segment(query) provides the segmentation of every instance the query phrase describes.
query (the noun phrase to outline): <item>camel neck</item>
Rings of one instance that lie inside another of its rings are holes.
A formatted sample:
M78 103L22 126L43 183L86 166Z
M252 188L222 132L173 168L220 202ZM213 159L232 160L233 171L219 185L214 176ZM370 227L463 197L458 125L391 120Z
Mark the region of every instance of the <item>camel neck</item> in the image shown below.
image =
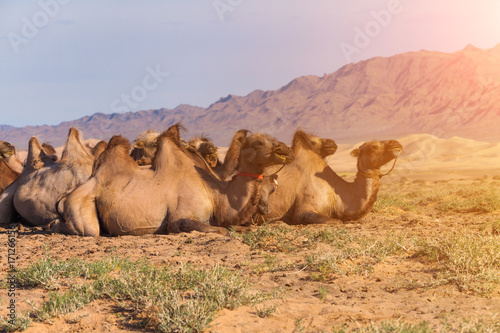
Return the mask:
M5 158L5 161L12 170L18 173L21 173L24 167L17 157L16 154L13 154Z
M379 174L375 172L358 172L355 179L352 183L348 183L348 190L350 193L349 199L346 201L343 200L344 211L340 213L340 218L345 221L352 220L356 220L361 218L371 211L376 200L380 185Z
M216 207L214 214L213 219L211 224L224 227L243 225L250 220L251 216L255 213L262 193L262 180L258 178L245 176L237 176L232 179L227 188L217 190Z

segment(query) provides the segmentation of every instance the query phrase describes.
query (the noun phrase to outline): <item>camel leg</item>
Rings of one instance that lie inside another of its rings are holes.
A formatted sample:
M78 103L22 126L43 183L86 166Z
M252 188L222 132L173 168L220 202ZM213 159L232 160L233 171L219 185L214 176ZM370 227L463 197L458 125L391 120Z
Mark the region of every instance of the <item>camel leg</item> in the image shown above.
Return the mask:
M321 224L338 225L342 225L342 221L323 215L319 214L315 212L307 212L299 214L295 214L293 220L294 224L305 224L303 225L312 224Z
M251 227L243 226L233 226L229 227L231 228L235 231L241 233L246 233L251 231Z
M11 185L6 188L0 195L0 226L6 227L11 223L15 222L16 212L14 205L14 196L18 188L18 184L14 181Z
M217 233L227 237L229 237L229 233L227 229L220 227L211 226L205 223L193 220L187 219L182 219L177 221L169 223L168 228L168 232L171 233L187 232L196 231L208 233Z
M51 231L74 235L87 236L100 236L100 229L95 202L95 188L97 183L95 179L92 178L74 189L66 198L63 203L64 209L62 216L64 220L55 226Z

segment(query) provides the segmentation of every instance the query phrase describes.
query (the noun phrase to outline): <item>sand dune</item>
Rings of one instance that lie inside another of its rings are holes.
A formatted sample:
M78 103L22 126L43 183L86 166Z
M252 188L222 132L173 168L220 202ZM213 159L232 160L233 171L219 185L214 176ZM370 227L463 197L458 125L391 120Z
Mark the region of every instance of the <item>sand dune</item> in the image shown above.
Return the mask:
M459 173L476 171L485 174L500 174L500 143L494 143L478 141L457 137L453 137L444 139L428 134L413 134L398 139L404 148L397 162L397 166L393 173L403 176L407 173L433 172L444 173ZM328 160L329 165L336 171L340 173L350 173L356 171L356 160L350 156L350 151L362 144L361 142L354 145L339 145L339 148L335 155L331 156ZM382 171L390 169L391 165L387 165Z

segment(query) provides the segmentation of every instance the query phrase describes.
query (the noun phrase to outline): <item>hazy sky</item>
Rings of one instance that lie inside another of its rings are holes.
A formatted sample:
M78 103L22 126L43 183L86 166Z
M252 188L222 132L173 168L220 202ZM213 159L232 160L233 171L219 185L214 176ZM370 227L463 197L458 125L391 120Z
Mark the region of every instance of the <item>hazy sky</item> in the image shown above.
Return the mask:
M245 95L256 89L277 89L301 75L332 73L345 64L377 56L387 56L420 49L455 52L470 44L483 48L491 48L500 42L500 0L354 0L142 0L41 0L37 1L1 0L0 8L0 123L16 126L54 124L99 112L105 113L133 111L189 104L205 107L228 94Z

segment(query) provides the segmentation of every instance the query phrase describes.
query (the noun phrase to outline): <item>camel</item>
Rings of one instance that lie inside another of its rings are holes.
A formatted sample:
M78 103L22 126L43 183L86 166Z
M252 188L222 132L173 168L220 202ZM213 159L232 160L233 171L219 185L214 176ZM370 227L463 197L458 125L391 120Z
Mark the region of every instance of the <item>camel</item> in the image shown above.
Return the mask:
M395 159L401 153L402 145L394 140L366 142L351 152L352 156L357 157L357 165L358 171L354 182L347 182L337 175L313 149L306 134L302 131L296 131L294 138L294 145L295 161L284 168L280 174L280 186L276 194L270 197L271 212L265 216L265 221L276 220L282 220L288 224L340 224L339 220L343 222L357 220L361 218L370 212L376 200L382 175L379 168Z
M307 141L313 152L320 156L323 160L327 157L333 155L337 151L338 147L334 140L325 138L320 138L316 136L309 134L305 134L307 135L302 139ZM293 139L292 144L292 150L296 150L295 144L297 143Z
M7 163L4 159L0 159L0 194L21 174L13 170L12 169Z
M261 197L257 206L256 214L261 215L265 215L270 213L269 196L275 192L279 187L277 180L279 176L276 174L271 174L271 175L263 177L263 181L262 192Z
M157 131L150 129L140 134L135 140L133 145L133 149L130 154L137 163L142 166L147 165L151 165L152 160L154 157L157 150L157 143L156 141L159 135ZM188 142L181 140L182 145L189 150L198 152L206 161L211 168L222 165L221 164L218 159L217 148L208 138L202 135L203 136L197 136L193 138Z
M221 164L218 158L218 154L217 152L218 148L210 140L210 139L202 135L203 136L197 136L191 139L187 144L195 150L204 158L211 168L214 168L219 165L220 166Z
M24 167L17 156L15 147L11 144L8 142L4 141L0 141L0 158L3 159L12 170L18 173L21 173Z
M160 135L157 141L158 149L150 169L141 169L128 154L130 143L122 136L115 136L110 140L108 147L98 159L92 177L70 193L64 202L61 215L62 221L53 227L53 231L71 234L90 236L98 236L102 231L112 235L137 235L157 233L172 233L193 231L212 232L228 235L227 227L238 226L247 222L255 211L261 194L262 182L262 173L271 165L290 163L294 159L291 150L284 144L265 134L253 134L247 137L238 132L233 140L240 140L238 175L228 182L220 182L198 167L182 143L179 135L180 125L176 124Z
M32 226L46 225L58 217L55 207L58 196L76 186L89 178L92 171L92 166L95 158L83 144L82 134L76 128L70 128L67 141L59 163L55 162L52 157L46 154L36 137L30 138L27 162L21 174L0 196L0 226L9 223L15 216L16 212L20 215L23 221Z
M221 181L227 181L236 175L237 171L239 154L243 140L248 135L249 131L245 130L240 130L235 135L229 147L223 163L219 161L217 152L218 148L206 136L196 136L188 142L187 150L193 153L199 154L206 162L204 167L201 162L197 163L198 166L208 172L217 179ZM278 174L272 174L268 176L263 176L262 189L261 197L257 205L256 214L263 215L268 214L270 211L268 200L269 196L275 191L278 186L277 180ZM250 219L245 225L252 224Z
M136 162L140 165L150 165L155 154L157 149L157 139L160 135L157 131L150 129L139 134L135 140L133 145L133 149L130 154Z
M0 141L0 194L18 177L23 167L16 155L15 147L9 143L4 141Z
M256 212L252 219L255 224L260 224L264 221L263 217L271 212L271 209L269 203L269 196L279 188L277 180L278 174L273 174L268 177L264 177L263 193ZM338 148L334 140L315 136L311 134L306 134L304 138L308 143L312 150L323 159L335 153ZM292 150L296 151L295 143L295 139L292 142ZM284 165L284 168L288 168L292 165Z

